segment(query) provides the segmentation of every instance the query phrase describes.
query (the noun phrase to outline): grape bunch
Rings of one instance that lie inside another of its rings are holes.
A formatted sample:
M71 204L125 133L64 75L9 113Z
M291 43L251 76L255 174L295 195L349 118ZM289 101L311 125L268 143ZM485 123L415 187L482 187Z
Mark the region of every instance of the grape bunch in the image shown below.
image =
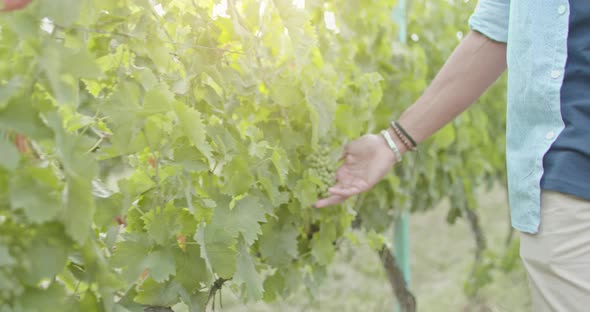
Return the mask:
M318 149L308 156L307 160L309 165L309 171L310 175L318 180L317 192L320 197L324 197L328 196L328 188L334 183L336 164L327 145L320 145Z

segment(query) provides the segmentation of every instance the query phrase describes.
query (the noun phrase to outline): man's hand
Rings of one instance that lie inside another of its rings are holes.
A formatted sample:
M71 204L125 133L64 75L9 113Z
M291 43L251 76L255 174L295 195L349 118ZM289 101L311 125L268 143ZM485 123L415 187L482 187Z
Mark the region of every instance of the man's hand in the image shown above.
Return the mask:
M336 184L329 189L330 196L326 198L318 200L314 206L319 208L340 203L349 197L366 191L372 188L376 183L380 181L396 162L395 156L382 136L370 134L363 136L347 145L341 158L344 162L340 168L336 171Z
M422 96L409 108L402 114L398 120L418 143L429 137L457 116L476 100L506 69L506 44L494 41L480 33L472 31L461 42ZM366 135L349 144L346 148L343 155L344 163L337 171L336 176L337 183L330 190L330 197L316 201L315 207L323 207L340 203L349 197L368 190L376 184L390 169L396 160L384 139L377 135ZM392 137L403 153L404 147L397 136L392 133Z
M17 10L22 9L29 5L32 0L2 0L3 4L3 6L0 10L0 11L5 12L13 11Z

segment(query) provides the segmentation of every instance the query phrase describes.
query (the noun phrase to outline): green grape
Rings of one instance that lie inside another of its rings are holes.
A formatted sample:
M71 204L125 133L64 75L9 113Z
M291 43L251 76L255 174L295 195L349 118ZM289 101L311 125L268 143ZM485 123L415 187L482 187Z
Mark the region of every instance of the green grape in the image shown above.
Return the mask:
M321 182L321 185L319 185L317 191L320 197L324 197L329 195L328 188L333 184L334 180L335 161L332 158L330 154L330 148L326 145L320 145L307 159L310 169L310 174L319 178Z

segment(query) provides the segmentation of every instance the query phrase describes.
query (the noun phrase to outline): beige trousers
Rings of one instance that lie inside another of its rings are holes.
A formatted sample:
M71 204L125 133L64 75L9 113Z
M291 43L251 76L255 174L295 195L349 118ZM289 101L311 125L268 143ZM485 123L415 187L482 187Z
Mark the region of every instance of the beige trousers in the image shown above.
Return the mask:
M541 224L539 232L535 234L521 233L521 248L520 252L529 280L533 312L575 312L590 311L590 202L573 196L551 191L543 191L541 198Z

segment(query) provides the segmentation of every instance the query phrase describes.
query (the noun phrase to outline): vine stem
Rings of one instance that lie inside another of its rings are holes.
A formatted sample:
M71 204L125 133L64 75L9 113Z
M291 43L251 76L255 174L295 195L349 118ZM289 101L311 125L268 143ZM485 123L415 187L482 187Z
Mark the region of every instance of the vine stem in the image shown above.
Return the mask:
M466 211L466 215L472 231L473 232L476 245L476 251L475 256L476 260L480 259L484 251L487 247L487 241L485 237L484 232L480 224L478 214L472 209L468 208Z
M86 154L88 154L96 150L100 144L104 141L105 137L106 136L101 136L93 146L87 151L86 150Z
M484 232L480 224L478 214L470 208L466 208L466 215L472 231L476 245L475 256L471 272L470 274L472 278L475 276L477 269L483 260L482 254L487 248L487 241L485 237ZM470 299L477 297L479 287L477 287Z
M387 274L392 290L400 305L402 312L416 312L417 304L415 297L408 288L403 273L399 267L396 259L393 254L392 250L388 246L384 244L379 252L381 262Z
M164 197L162 193L161 185L161 181L159 171L160 164L159 163L159 157L156 157L155 152L144 127L141 130L150 151L151 155L154 159L156 161L156 165L154 169L155 171L155 178L156 188L160 201L162 208L164 207L165 203Z
M209 304L209 303L213 298L212 309L215 310L215 300L214 300L216 293L222 289L224 283L231 280L231 277L230 279L218 278L213 284L210 289L207 301L206 302L205 306L206 308Z
M175 312L171 309L173 308L168 307L154 306L144 307L144 312Z

